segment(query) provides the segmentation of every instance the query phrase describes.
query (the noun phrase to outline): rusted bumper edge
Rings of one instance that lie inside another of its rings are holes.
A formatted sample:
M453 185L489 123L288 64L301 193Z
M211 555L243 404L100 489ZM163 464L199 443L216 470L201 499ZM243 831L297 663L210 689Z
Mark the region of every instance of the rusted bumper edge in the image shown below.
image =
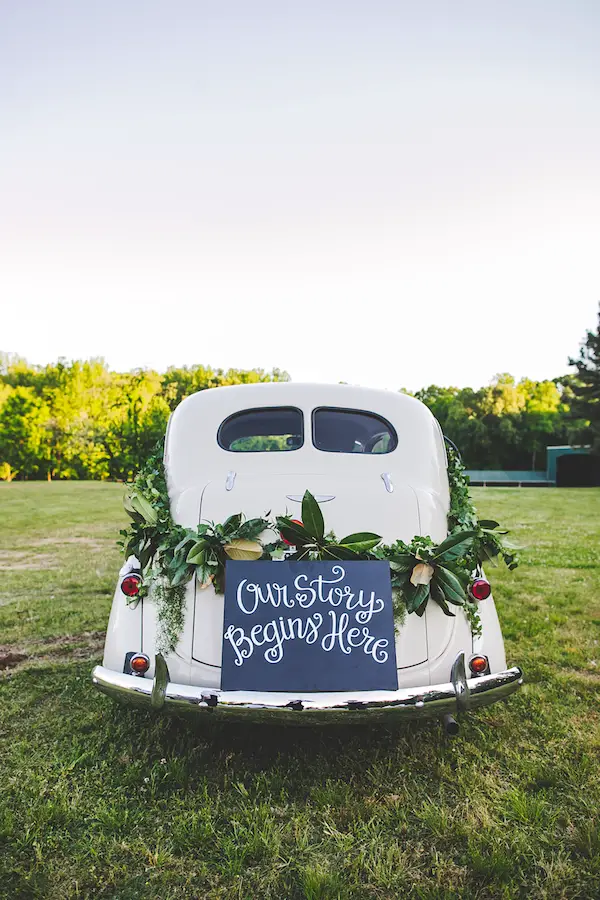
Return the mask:
M516 691L523 683L522 670L518 667L474 678L466 678L465 653L460 653L452 666L451 679L448 683L390 691L290 693L241 691L226 691L171 682L166 662L160 654L156 656L155 675L153 680L117 672L101 666L94 667L92 678L94 685L105 694L122 702L173 713L240 714L258 719L278 717L287 714L297 723L318 720L358 718L367 719L394 716L405 718L441 717L483 707L505 698Z

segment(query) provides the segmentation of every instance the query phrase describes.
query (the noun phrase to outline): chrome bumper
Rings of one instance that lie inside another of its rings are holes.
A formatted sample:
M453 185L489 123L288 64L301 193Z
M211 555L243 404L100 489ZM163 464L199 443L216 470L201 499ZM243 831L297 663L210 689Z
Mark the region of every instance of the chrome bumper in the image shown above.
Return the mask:
M120 701L158 710L180 713L203 711L229 714L237 712L259 719L286 713L298 723L327 719L346 721L350 718L370 720L390 715L405 718L439 717L489 705L508 696L517 690L523 682L521 669L516 667L500 672L473 678L466 678L465 654L461 652L453 664L450 683L408 688L395 691L336 692L294 694L273 692L229 691L178 684L170 681L167 665L160 653L156 658L154 680L113 671L101 666L94 667L92 681L100 691Z

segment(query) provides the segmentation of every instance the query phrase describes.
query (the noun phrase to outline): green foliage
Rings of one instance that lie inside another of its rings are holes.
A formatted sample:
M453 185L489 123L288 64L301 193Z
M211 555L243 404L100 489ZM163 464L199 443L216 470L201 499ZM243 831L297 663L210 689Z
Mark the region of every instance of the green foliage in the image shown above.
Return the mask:
M242 513L231 515L224 524L204 523L191 530L176 525L171 517L168 493L163 468L160 444L126 492L124 506L133 521L130 528L122 531L124 551L139 560L144 576L144 591L157 603L159 628L158 648L162 653L174 650L182 627L185 585L196 575L204 588L212 583L219 594L224 592L226 559L274 559L284 545L279 541L264 545L260 539L264 532L277 530L285 542L296 549L287 556L292 560L388 560L390 567L396 614L399 620L406 612L422 616L430 599L439 605L447 616L453 616L449 606L463 607L475 634L481 631L476 605L469 599L468 586L474 572L480 568L483 557L490 560L501 554L511 569L517 566L516 556L503 545L497 522L478 520L468 492L467 481L457 454L451 449L448 468L451 493L448 537L437 547L429 536L415 536L409 545L399 541L390 546L381 545L381 536L370 532L354 533L338 540L332 532L326 533L324 518L319 504L308 489L302 498L302 522L278 515L274 525L267 517L244 520Z
M479 389L431 386L418 391L414 395L428 406L440 423L443 431L459 448L469 468L494 469L543 469L545 465L545 449L547 445L568 443L570 426L568 404L570 395L564 378L539 382L524 378L517 383L511 375L503 373L496 376L490 385Z
M479 520L469 492L469 481L459 454L449 445L447 449L448 461L448 478L450 490L450 508L448 516L448 528L451 535L465 531L474 531L474 537L465 558L471 572L481 568L484 562L490 561L495 565L498 559L502 559L510 570L515 569L519 562L518 549L502 538L509 532L499 530L499 523L493 520Z
M138 370L128 373L111 372L102 360L68 362L64 360L42 367L29 365L22 359L0 354L0 463L5 462L18 472L17 479L47 478L52 479L101 479L130 480L141 468L157 442L163 437L169 416L174 407L190 393L219 385L289 380L288 374L276 369L269 373L259 369L247 371L230 369L226 371L200 366L178 369L172 368L162 375L151 370Z
M158 624L157 651L167 653L174 650L183 624L183 608L186 584L197 574L201 584L206 585L212 582L219 593L223 592L226 558L260 558L265 552L256 538L269 527L269 522L261 517L245 521L241 514L232 516L223 524L199 524L196 529L185 528L173 522L162 460L163 449L161 441L126 491L124 502L125 509L132 520L130 527L121 531L122 539L121 544L127 556L132 555L138 559L143 573L142 596L148 596L156 603Z
M577 373L574 379L570 382L573 398L571 409L571 415L576 421L576 438L583 444L590 444L595 454L600 455L600 308L598 318L598 326L596 332L588 331L585 340L581 346L578 358L569 360L569 364L576 367Z
M284 539L297 549L288 558L294 560L362 560L371 558L369 552L380 543L381 536L368 532L349 535L339 540L331 533L325 534L324 520L319 504L310 492L306 490L302 503L302 524L298 523L288 517L277 517L276 522L277 528Z

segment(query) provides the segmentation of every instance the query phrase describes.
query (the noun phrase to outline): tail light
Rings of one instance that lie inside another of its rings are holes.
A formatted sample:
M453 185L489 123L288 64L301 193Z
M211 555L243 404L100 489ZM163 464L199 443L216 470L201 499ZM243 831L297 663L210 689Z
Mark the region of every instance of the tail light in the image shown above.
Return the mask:
M469 591L472 597L477 601L482 601L488 598L491 593L491 586L487 580L482 578L477 578L470 584Z
M146 654L136 653L131 656L129 660L129 666L133 674L142 676L147 672L150 666L150 659Z
M469 661L469 667L473 676L478 676L486 674L489 672L489 661L487 657L483 655L474 655Z
M135 597L139 592L141 585L141 576L134 574L128 574L122 581L120 586L123 593L128 597Z

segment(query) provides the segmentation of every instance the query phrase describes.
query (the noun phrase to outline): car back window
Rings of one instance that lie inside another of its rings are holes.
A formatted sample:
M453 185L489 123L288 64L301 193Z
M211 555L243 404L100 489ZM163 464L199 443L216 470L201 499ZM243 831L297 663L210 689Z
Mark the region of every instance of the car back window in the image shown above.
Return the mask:
M397 435L392 425L382 417L364 411L338 408L324 407L313 410L313 443L317 449L328 452L372 454L380 454L392 452L397 446Z
M245 410L237 413L224 420L219 429L217 438L219 444L223 449L234 452L282 452L295 450L302 446L304 441L303 415L300 410L290 407L274 407Z

